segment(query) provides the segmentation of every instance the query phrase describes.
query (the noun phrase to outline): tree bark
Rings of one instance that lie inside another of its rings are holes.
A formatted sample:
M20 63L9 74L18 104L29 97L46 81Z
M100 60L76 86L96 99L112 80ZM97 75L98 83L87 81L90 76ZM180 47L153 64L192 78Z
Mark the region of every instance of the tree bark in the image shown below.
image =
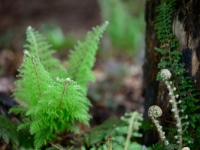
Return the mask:
M179 42L179 47L177 48L182 54L181 58L181 62L185 62L185 68L189 73L189 75L193 81L194 86L199 90L200 88L200 27L200 0L177 0L175 8L173 12L172 31L175 36ZM144 74L144 85L145 107L145 112L144 116L147 121L148 119L148 108L153 105L159 105L163 111L163 115L160 123L166 127L170 127L166 120L171 120L172 117L170 111L170 107L167 101L168 96L166 88L163 84L156 81L156 77L158 70L158 63L160 59L160 55L154 50L154 47L159 47L159 41L157 40L156 33L154 29L154 21L156 17L156 7L160 4L160 0L146 0L146 24L147 22L146 29L146 51L145 60L143 68ZM156 133L150 131L145 133L144 138L144 143L147 145L151 145L157 141L158 137Z
M144 103L145 111L144 116L145 120L149 120L148 115L148 108L151 106L156 104L158 92L158 83L156 80L156 76L158 71L158 67L157 67L159 60L159 55L154 49L154 47L158 47L159 43L156 36L156 32L154 29L154 22L156 15L156 7L160 4L160 0L148 0L147 2L146 0L145 19L147 24L146 25L146 50L144 63L143 67L144 75L144 87L145 105ZM157 135L154 131L154 133L151 131L145 131L144 136L144 141L145 145L149 146L150 145L158 140ZM149 137L153 137L154 138L149 138Z

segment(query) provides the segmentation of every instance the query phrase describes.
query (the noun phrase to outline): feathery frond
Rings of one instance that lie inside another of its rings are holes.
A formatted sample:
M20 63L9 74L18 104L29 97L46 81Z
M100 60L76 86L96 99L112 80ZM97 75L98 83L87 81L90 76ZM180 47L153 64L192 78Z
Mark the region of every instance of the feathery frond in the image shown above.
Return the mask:
M94 75L91 69L92 69L93 66L95 61L95 55L98 48L98 44L101 37L108 24L108 22L105 22L103 25L95 27L91 32L88 32L86 38L84 42L80 42L80 41L74 46L74 50L71 50L70 53L68 64L69 66L68 71L68 75L71 79L75 81L80 85L83 92L86 96L88 83L90 81L94 81L95 79Z
M76 130L75 121L82 122L87 125L90 118L88 111L88 107L89 103L86 98L81 94L79 86L73 81L69 79L61 79L53 80L48 72L43 67L38 59L25 51L24 61L20 68L20 72L19 76L23 80L19 80L15 83L17 87L14 91L14 96L16 97L25 103L25 109L27 109L26 113L24 113L24 109L20 107L15 107L10 111L14 112L19 113L29 118L24 119L22 124L18 127L21 129L28 127L30 128L30 133L35 135L35 146L39 148L43 145L48 141L52 141L56 137L56 133L58 133L65 130L74 131Z
M23 123L18 126L19 130L26 128L29 128L31 134L34 135L34 144L36 148L40 148L48 142L52 142L56 138L58 133L65 131L65 130L75 132L77 131L75 122L80 122L88 125L90 117L88 111L90 104L85 93L83 95L83 89L87 92L87 83L93 76L91 69L94 63L95 58L95 54L100 37L108 23L106 23L99 27L93 28L93 32L89 32L85 42L79 44L71 54L69 73L68 76L75 80L65 77L65 79L56 76L57 69L63 69L59 62L51 56L53 52L43 36L31 28L28 28L27 33L27 39L28 43L25 47L28 49L24 51L24 61L20 67L18 76L20 79L15 82L16 88L13 95L22 102L22 105L11 108L10 112L13 112L19 114L23 117ZM82 63L81 65L79 64L80 58ZM85 58L84 54L88 54ZM64 75L64 73L60 76Z
M89 132L84 135L85 142L89 148L91 145L93 148L94 149L103 149L103 147L106 147L111 143L109 142L111 139L112 143L112 147L115 149L133 149L135 148L142 149L142 146L139 144L135 142L130 141L131 139L129 138L139 138L142 136L138 131L142 121L143 120L142 116L143 115L136 112L130 112L132 113L127 113L123 116L122 116L120 120L116 119L110 119L105 122L101 125L97 127L96 127Z
M54 78L58 76L59 77L66 77L67 71L66 73L66 69L62 66L60 61L57 59L52 57L52 53L53 55L55 52L55 51L51 49L51 45L47 42L46 38L38 32L33 29L34 28L28 27L27 30L26 35L27 33L27 44L24 45L25 49L27 49L30 54L34 56L38 59L39 59L41 63L44 67Z

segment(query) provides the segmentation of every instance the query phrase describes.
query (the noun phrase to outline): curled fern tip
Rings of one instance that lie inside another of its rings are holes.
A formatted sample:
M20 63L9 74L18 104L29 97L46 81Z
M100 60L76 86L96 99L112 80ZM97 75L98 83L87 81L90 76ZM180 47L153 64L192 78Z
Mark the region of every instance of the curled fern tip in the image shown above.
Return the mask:
M66 82L70 82L71 81L70 78L66 78Z
M171 77L171 72L167 69L162 69L161 72L161 76L163 80L169 80Z
M29 55L31 54L26 50L24 50L24 55L30 56Z

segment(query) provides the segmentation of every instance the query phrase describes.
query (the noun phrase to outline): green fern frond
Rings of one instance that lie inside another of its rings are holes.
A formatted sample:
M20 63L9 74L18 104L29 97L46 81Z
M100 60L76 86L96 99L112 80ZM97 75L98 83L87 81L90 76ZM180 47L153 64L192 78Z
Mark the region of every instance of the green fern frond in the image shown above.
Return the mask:
M18 106L13 106L12 109L9 110L9 113L20 114L21 116L25 116L26 112L27 112L27 108L22 106L16 105Z
M20 79L15 82L16 88L13 95L22 102L21 106L14 107L9 111L19 114L23 117L23 123L17 127L20 130L25 128L29 128L31 134L34 135L34 144L36 148L40 148L48 142L52 142L56 138L58 133L65 131L77 132L76 122L80 122L88 125L90 117L88 113L90 103L86 96L87 86L87 82L93 80L94 76L91 70L94 63L97 46L101 36L108 23L106 21L102 26L98 26L88 33L85 42L79 43L71 53L69 63L69 78L64 79L55 76L56 69L60 69L60 63L51 56L53 52L43 36L31 28L28 28L27 33L27 38L28 44L25 46L27 50L24 51L24 61L20 67L18 76ZM77 62L81 61L81 65ZM61 72L63 71L61 66ZM60 76L66 74L66 72Z
M71 50L70 53L68 64L69 66L68 71L68 75L71 79L75 81L80 85L85 96L87 92L88 81L94 81L95 79L93 72L91 70L94 64L95 60L95 55L98 48L98 44L101 37L108 24L108 22L105 22L103 25L95 27L91 32L88 32L86 38L84 42L78 42L76 46L74 46L74 50Z
M81 94L79 85L78 85L73 81L68 78L64 79L57 78L56 80L53 80L37 58L25 51L24 61L19 70L20 72L19 76L23 80L19 80L15 83L18 88L14 90L14 96L15 96L26 104L26 113L22 112L25 111L20 107L16 107L10 110L13 112L20 113L27 117L23 120L23 124L19 125L19 129L22 129L28 127L30 128L30 133L35 135L35 146L40 148L41 144L45 145L47 141L52 141L56 137L56 133L66 130L73 131L77 130L74 123L77 121L86 124L88 124L90 117L88 113L88 109L89 101ZM41 141L38 144L37 141Z
M23 121L23 123L18 126L18 130L26 129L30 129L29 128L31 124L32 123L31 118L24 118Z
M66 77L67 72L66 71L66 70L61 64L59 60L52 57L52 53L53 55L55 52L55 51L51 49L51 45L47 42L46 38L38 32L33 29L34 28L28 27L27 30L26 35L27 33L27 44L24 45L25 49L27 49L29 53L37 58L48 72L50 72L50 73L54 78L58 76L59 77Z
M165 149L168 150L176 150L180 149L178 145L176 144L171 144L167 145Z
M29 108L37 105L45 94L45 92L50 84L51 84L52 80L49 74L44 68L38 59L30 54L28 53L30 52L25 51L24 62L20 67L19 72L20 72L18 76L19 77L24 78L21 80L17 80L15 83L16 87L17 87L14 91L14 96L25 103L25 105Z
M141 145L137 144L134 142L130 141L130 138L140 138L142 135L138 132L140 125L141 127L142 115L136 112L132 112L134 113L127 113L123 116L122 116L120 120L116 119L113 118L106 121L106 122L99 126L93 129L88 133L87 132L84 136L85 142L89 148L91 145L93 148L94 149L102 149L107 145L109 145L109 138L112 139L112 147L115 149L131 149L131 147L142 147Z
M38 137L34 139L34 145L39 148L46 144L46 139L43 139L42 137Z
M112 130L118 126L122 125L126 125L124 124L126 123L122 122L116 118L112 118L110 119L109 119L102 124L92 129L88 133L84 134L84 141L88 147L89 146L90 146L105 140L105 137L112 136L110 137L114 136L114 131Z
M155 47L155 50L162 54L162 55L166 55L168 52L160 48Z
M13 149L17 149L18 145L19 145L18 136L17 130L15 125L5 116L5 114L1 115L0 116L0 138L1 138L6 142L4 143L9 144L9 142L11 142L13 146Z
M150 149L151 150L166 150L164 145L161 143L157 143L153 145L152 145Z
M155 22L155 28L157 31L158 39L163 43L167 43L170 38L171 40L172 35L171 28L172 17L172 13L175 2L175 0L162 0L161 5L158 6L157 9L158 14L157 15Z

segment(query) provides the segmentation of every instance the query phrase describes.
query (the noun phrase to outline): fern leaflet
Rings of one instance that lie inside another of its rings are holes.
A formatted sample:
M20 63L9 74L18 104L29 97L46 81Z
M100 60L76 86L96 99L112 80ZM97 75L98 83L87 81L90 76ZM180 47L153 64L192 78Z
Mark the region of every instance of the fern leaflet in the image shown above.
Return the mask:
M97 51L99 41L102 34L108 24L108 22L105 22L102 26L98 26L88 33L84 42L78 42L76 46L74 46L74 50L71 50L70 53L70 58L68 62L69 67L68 70L68 75L71 79L75 81L80 85L84 95L86 95L87 91L87 86L89 81L94 81L95 79L93 72L91 70L94 64L96 51Z

